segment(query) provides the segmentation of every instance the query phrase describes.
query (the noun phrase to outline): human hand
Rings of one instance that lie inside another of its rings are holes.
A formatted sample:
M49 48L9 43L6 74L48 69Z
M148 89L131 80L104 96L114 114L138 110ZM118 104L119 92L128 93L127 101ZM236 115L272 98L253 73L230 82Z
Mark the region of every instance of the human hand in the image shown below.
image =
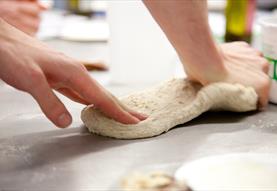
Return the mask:
M145 116L129 109L124 106L113 96L102 87L94 80L90 77L83 65L77 61L51 49L39 41L21 32L0 19L0 56L1 60L0 65L0 78L10 85L20 90L30 93L38 103L46 116L58 127L67 127L71 122L71 116L63 104L54 93L52 89L56 90L73 100L87 105L92 104L108 116L122 123L129 124L134 124L146 118Z
M22 31L30 35L34 36L38 30L40 22L40 13L47 8L44 7L35 0L1 0L0 3L0 17L10 24Z
M267 74L269 69L269 65L267 60L261 56L263 54L251 47L246 43L244 42L235 42L231 43L226 43L218 46L219 53L222 61L223 67L215 73L206 68L206 71L187 71L188 77L194 80L199 82L204 85L214 82L221 81L231 83L239 83L244 85L253 87L256 91L259 97L259 108L263 108L267 105L270 85L270 80Z

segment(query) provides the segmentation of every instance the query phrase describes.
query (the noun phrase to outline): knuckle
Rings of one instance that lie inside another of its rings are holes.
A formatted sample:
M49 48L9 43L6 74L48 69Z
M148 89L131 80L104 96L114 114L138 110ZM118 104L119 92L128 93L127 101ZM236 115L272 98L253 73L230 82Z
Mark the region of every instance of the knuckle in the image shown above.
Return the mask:
M67 67L68 69L69 70L76 73L76 72L85 71L86 71L86 69L84 65L77 61L71 58L67 57L63 55L60 55L64 58L62 58L64 63L69 67Z
M239 42L233 42L235 43L242 46L248 46L250 45L246 42L242 41L237 41Z
M268 69L269 69L269 63L267 62L263 62L262 65L263 68Z
M102 110L106 110L104 109L108 107L108 106L107 102L103 99L96 99L94 105L96 107Z
M80 78L85 71L86 73L86 68L81 65L77 64L73 62L71 62L68 64L67 71L68 71L66 75L64 80L68 82L76 81L77 80L81 80L81 78Z
M86 72L87 72L87 71L86 67L82 64L81 63L77 64L79 65L81 71Z
M269 61L268 63L267 59L263 58L261 60L261 64L264 69L268 69L269 67Z
M31 87L28 88L33 88L38 86L42 83L44 82L44 75L42 71L38 69L30 69L27 74L27 78L29 79L30 85Z
M269 65L268 64L263 66L264 72L268 73L269 71Z
M43 78L43 73L41 71L37 70L31 70L29 74L31 79L34 81L41 81Z
M260 56L264 55L263 54L261 51L257 50L255 50L257 55Z
M75 69L79 72L83 72L81 73L86 72L87 72L87 71L84 65L80 63L76 62L78 63L74 63L74 65Z

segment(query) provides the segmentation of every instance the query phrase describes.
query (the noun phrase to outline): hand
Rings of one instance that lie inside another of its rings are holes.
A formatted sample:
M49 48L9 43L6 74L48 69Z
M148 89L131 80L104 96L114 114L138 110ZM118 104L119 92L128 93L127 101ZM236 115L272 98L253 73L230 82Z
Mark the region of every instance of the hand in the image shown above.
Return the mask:
M259 101L260 107L264 107L267 103L269 90L269 78L267 77L268 63L266 59L262 58L261 53L258 52L245 43L239 42L221 45L222 46L217 47L212 37L212 33L209 27L207 5L207 1L203 0L190 0L182 1L178 0L164 1L158 1L144 0L144 2L150 11L152 15L158 23L177 52L189 77L194 80L199 82L204 85L214 82L223 81L231 83L240 83L244 85L254 87L259 97Z
M0 3L0 17L10 24L22 31L30 35L34 36L38 30L40 22L40 14L43 10L47 9L41 5L36 1L34 0L30 1L24 0L1 0Z
M49 48L44 44L33 38L21 32L0 19L0 69L0 78L10 85L20 90L30 93L36 100L47 117L56 125L60 127L67 127L71 122L71 116L63 104L54 93L52 89L56 90L73 100L85 104L92 104L108 116L122 123L129 124L134 124L146 118L144 115L132 111L124 106L114 97L89 76L84 66L77 61L53 50Z
M216 73L212 71L207 70L203 71L187 71L189 77L194 80L198 81L204 85L214 82L222 81L232 83L239 83L244 85L253 87L256 91L259 97L259 108L264 108L267 104L270 85L270 80L267 74L269 69L269 64L267 60L263 58L261 53L253 48L250 47L247 43L243 42L235 42L231 43L227 43L223 44L218 47L219 53L222 60L223 66L221 70Z

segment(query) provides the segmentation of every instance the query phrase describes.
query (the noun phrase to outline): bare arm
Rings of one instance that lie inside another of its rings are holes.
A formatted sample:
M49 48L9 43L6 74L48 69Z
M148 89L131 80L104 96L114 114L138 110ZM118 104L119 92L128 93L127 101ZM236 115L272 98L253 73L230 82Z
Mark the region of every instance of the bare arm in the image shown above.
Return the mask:
M254 87L260 98L260 106L263 107L266 105L268 99L269 85L269 79L266 74L268 69L268 63L266 59L262 58L261 53L252 48L248 44L240 42L227 44L219 46L213 41L210 29L208 24L207 3L203 0L174 0L166 1L144 0L145 5L147 6L152 15L161 27L176 50L190 79L197 81L205 85L209 83L220 81L224 81L232 83L240 83L245 85Z
M156 1L148 0L144 1L148 8L163 30L175 48L180 57L183 62L186 70L195 73L195 77L204 83L206 79L202 79L201 71L209 70L216 73L224 71L224 66L211 35L208 24L207 8L206 1L200 0L188 0Z

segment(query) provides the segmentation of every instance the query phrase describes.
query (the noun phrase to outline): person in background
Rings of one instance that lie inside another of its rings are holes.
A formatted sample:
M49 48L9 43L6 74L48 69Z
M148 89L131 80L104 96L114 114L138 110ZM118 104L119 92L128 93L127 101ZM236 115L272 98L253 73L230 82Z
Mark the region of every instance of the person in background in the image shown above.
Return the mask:
M46 9L46 8L37 1L35 0L0 0L0 18L4 19L6 22L24 32L27 34L34 36L38 30L39 29L40 19L40 14L42 11Z
M19 31L0 18L0 76L3 81L12 86L18 89L29 93L34 97L47 117L58 127L67 127L72 121L71 116L64 105L53 92L53 89L67 96L73 100L87 105L92 104L109 117L119 122L127 124L136 124L148 117L131 110L123 105L113 96L93 79L89 75L83 65L77 61L65 55L53 50L41 42ZM188 0L182 1L178 0L160 1L144 0L145 4L164 32L176 50L183 64L187 74L190 79L205 85L215 82L239 83L244 85L253 87L256 91L259 97L259 107L263 108L267 105L270 81L267 75L268 69L268 63L259 51L252 48L246 43L240 42L218 45L213 40L208 22L207 6L207 2L203 0Z

